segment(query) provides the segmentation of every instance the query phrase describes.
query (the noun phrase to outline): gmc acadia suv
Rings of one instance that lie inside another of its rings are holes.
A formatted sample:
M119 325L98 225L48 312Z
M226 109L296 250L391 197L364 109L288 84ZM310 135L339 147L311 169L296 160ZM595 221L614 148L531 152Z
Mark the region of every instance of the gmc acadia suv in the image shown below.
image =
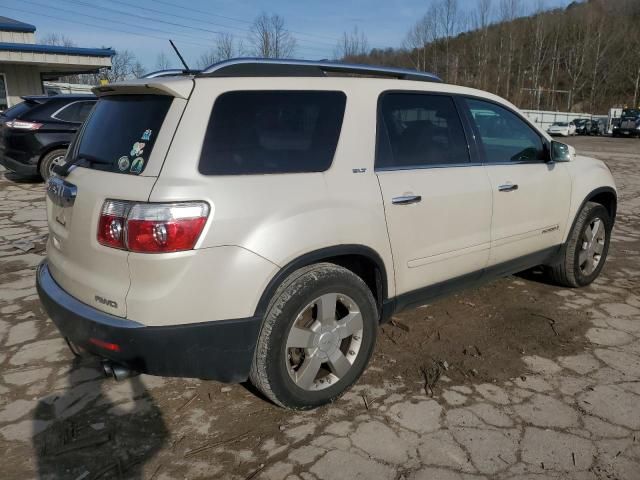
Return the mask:
M576 155L573 148L554 141L505 100L485 92L441 83L437 76L411 71L318 62L238 59L218 63L199 73L156 77L97 87L98 102L70 148L66 162L49 181L47 207L50 232L47 258L38 269L37 282L42 304L74 351L87 351L107 360L111 370L240 382L248 379L276 404L294 409L311 408L334 400L359 378L373 352L378 325L397 311L424 303L453 290L543 264L558 284L575 287L591 284L603 268L616 212L616 192L611 172L601 161Z

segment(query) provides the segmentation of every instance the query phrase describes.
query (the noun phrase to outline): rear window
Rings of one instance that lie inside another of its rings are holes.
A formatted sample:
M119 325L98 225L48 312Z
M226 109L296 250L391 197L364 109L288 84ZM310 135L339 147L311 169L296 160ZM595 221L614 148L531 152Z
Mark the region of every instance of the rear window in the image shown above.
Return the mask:
M156 138L174 97L155 95L115 95L100 98L84 127L78 144L74 151L74 162L83 167L121 173L139 174L144 171Z
M28 101L24 101L4 111L2 114L5 118L10 120L15 119L27 112L37 105L36 103Z
M198 170L205 175L227 175L320 172L327 170L331 165L341 130L346 101L345 93L336 91L239 91L222 94L215 102L205 137Z

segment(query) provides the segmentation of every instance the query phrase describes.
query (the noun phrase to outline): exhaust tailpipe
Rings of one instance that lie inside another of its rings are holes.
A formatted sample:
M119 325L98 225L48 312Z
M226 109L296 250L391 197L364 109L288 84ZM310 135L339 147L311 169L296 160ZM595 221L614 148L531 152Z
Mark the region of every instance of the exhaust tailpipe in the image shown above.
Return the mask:
M124 366L108 361L103 361L102 365L103 371L106 377L113 378L117 381L121 381L133 376L136 376L138 373L131 370Z

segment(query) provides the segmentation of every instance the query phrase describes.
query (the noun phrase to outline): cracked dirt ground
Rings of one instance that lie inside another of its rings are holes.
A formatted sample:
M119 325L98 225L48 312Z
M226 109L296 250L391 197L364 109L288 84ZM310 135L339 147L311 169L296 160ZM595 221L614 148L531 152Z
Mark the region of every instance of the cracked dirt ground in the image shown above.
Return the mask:
M42 184L2 175L0 179L0 447L3 479L48 478L143 478L400 479L547 479L640 479L640 168L640 142L629 139L570 138L580 152L604 159L614 173L620 192L620 205L607 265L593 286L581 290L563 289L543 283L533 274L511 277L397 316L397 324L383 327L371 365L359 383L337 403L311 412L288 412L270 405L246 385L227 386L213 382L140 376L121 383L103 379L93 360L75 361L53 326L40 309L34 286L34 269L43 256L46 233ZM425 379L435 385L425 389Z

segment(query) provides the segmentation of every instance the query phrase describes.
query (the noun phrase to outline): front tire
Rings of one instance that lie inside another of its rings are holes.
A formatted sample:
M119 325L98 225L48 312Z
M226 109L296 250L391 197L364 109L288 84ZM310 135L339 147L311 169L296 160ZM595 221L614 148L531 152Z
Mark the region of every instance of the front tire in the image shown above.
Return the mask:
M328 263L322 263L302 268L290 275L276 291L269 305L259 337L249 379L261 392L276 404L291 409L309 409L334 401L348 389L360 376L366 367L375 346L378 321L377 305L371 291L362 279L347 269Z
M66 153L66 149L57 149L48 153L44 156L40 162L39 172L43 180L46 182L52 174L52 170L54 166L59 165L63 165L65 159Z
M567 241L561 261L556 265L549 267L550 275L553 281L561 285L569 287L580 287L588 285L595 280L603 268L608 252L612 227L612 220L604 205L592 202L587 202L579 213L576 221Z

